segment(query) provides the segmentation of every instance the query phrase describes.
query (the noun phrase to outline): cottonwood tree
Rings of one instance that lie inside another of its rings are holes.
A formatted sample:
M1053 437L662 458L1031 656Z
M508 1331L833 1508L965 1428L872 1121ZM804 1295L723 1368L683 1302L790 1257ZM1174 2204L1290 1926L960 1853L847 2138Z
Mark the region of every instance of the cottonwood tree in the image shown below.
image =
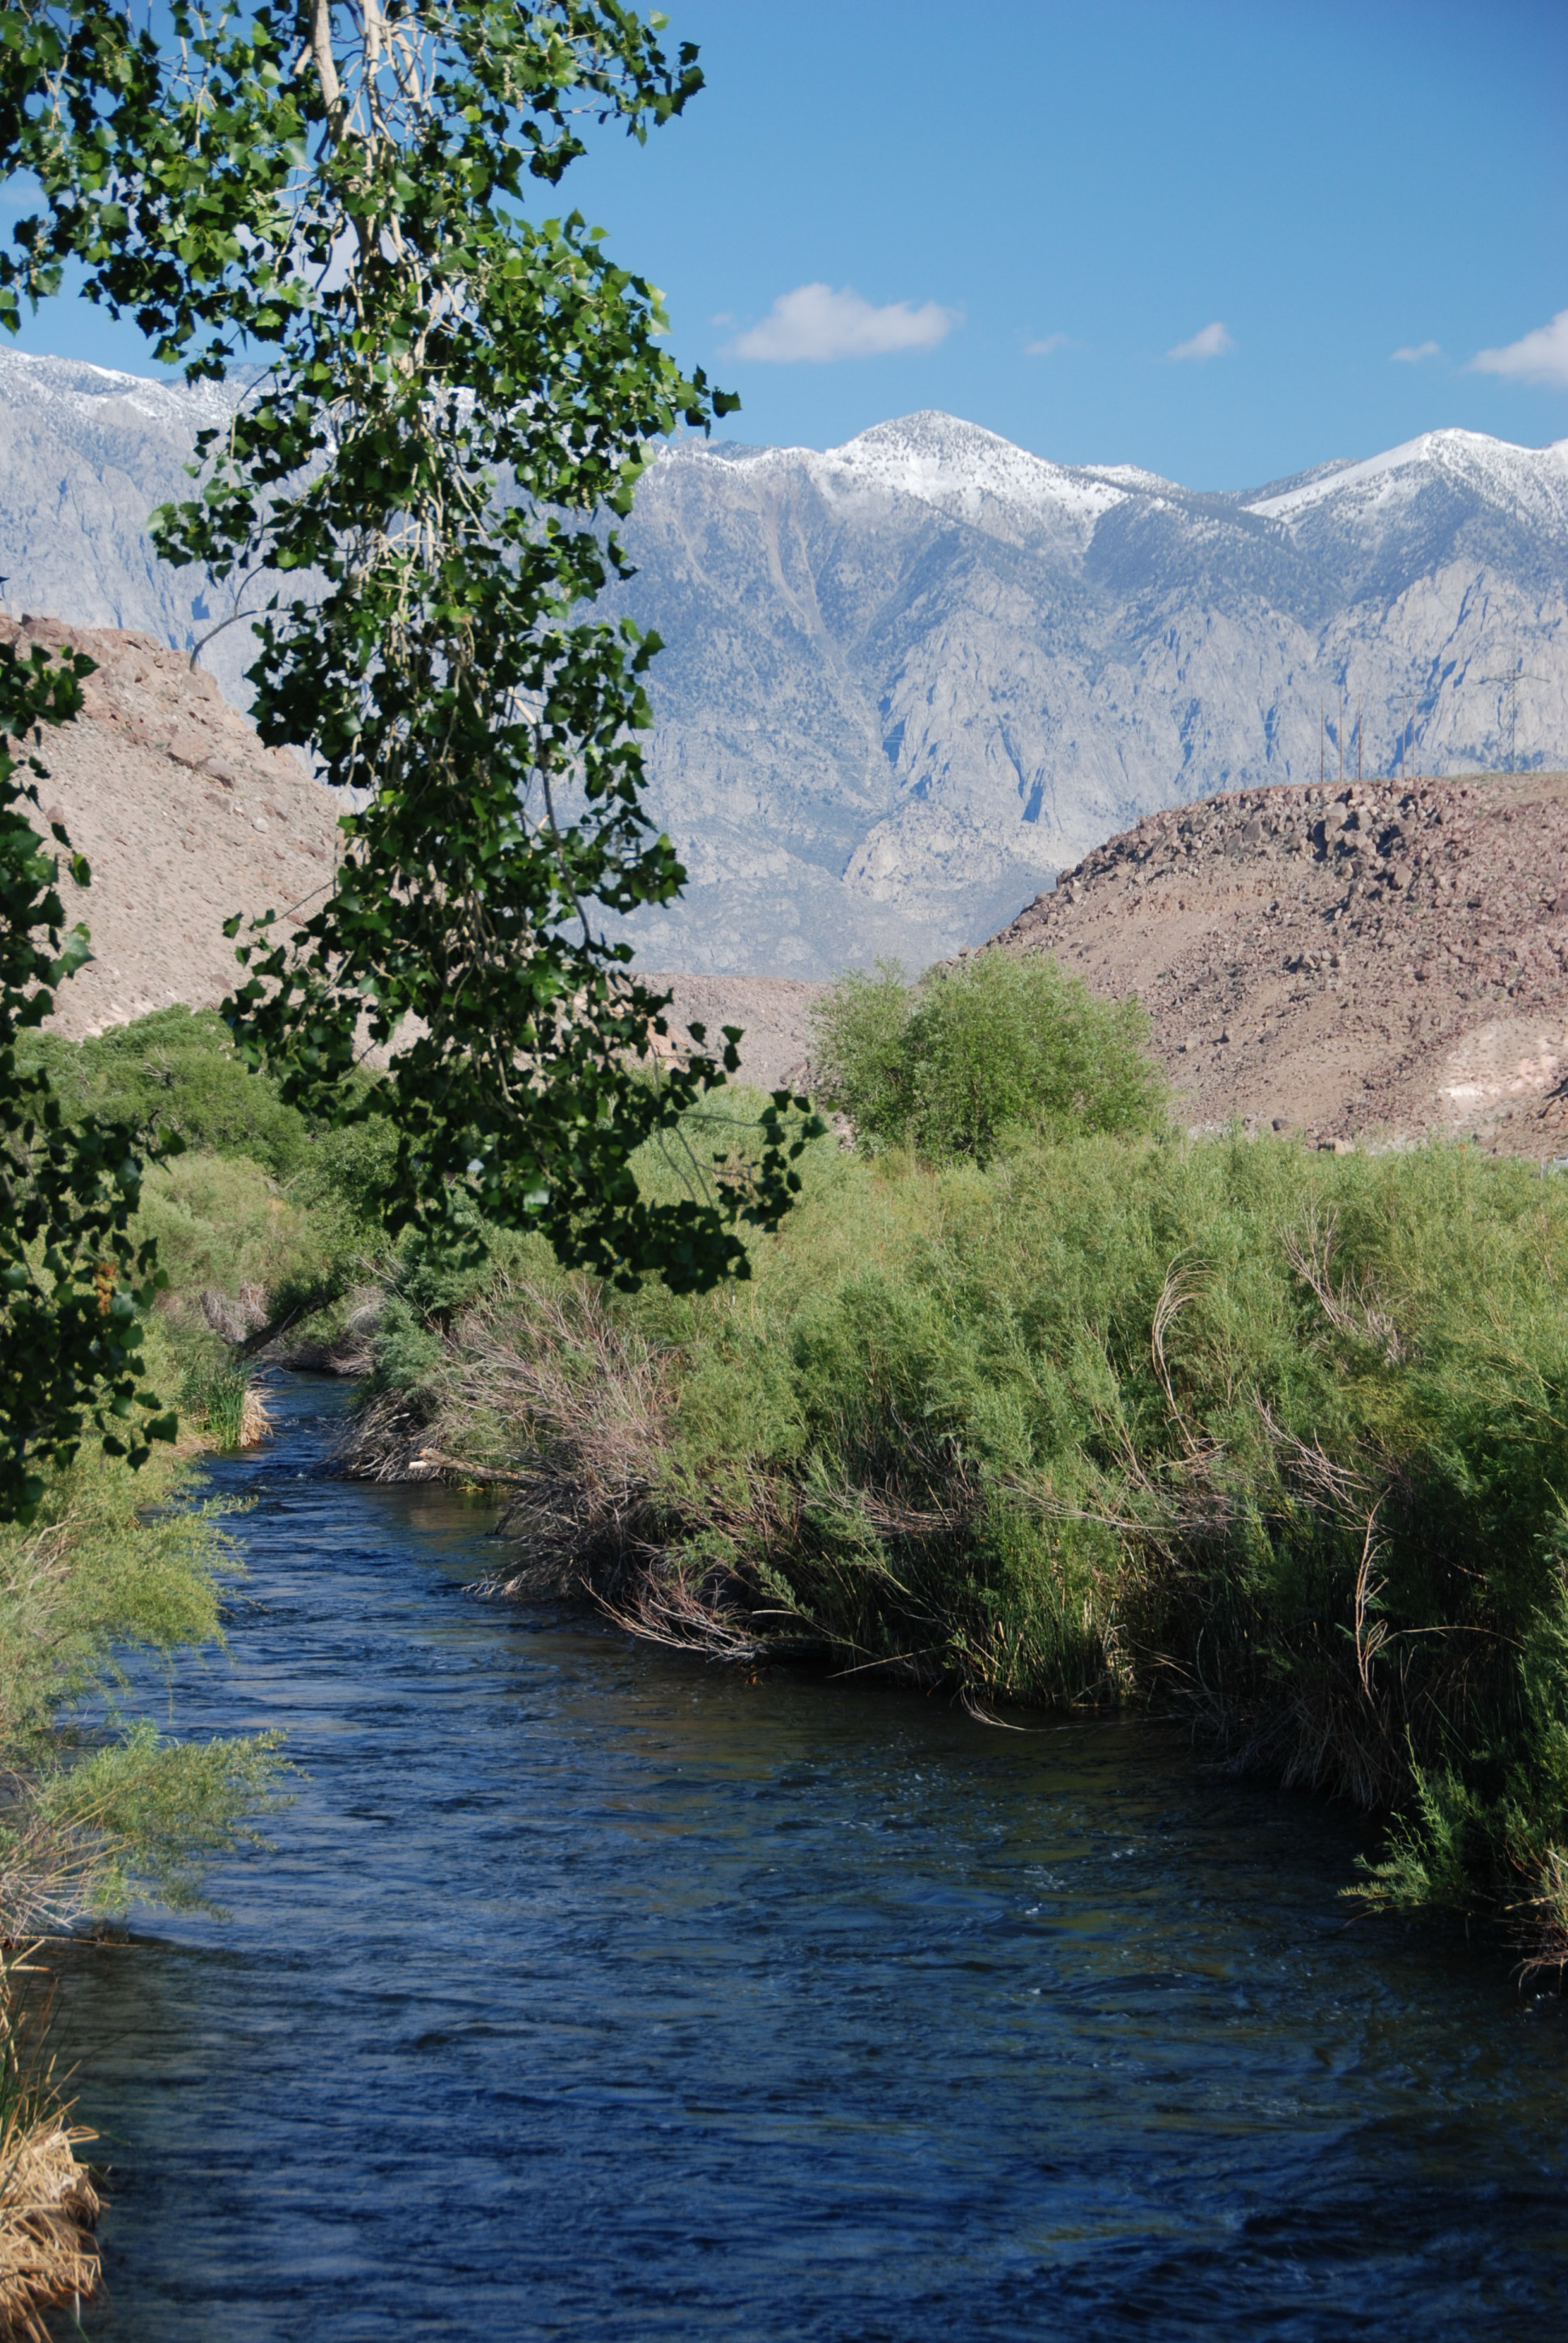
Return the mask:
M386 1116L398 1137L387 1208L392 1226L472 1218L546 1233L562 1258L631 1282L653 1271L681 1289L746 1272L740 1224L775 1227L795 1188L802 1125L777 1093L750 1154L670 1204L640 1196L629 1159L652 1133L677 1131L736 1056L650 1065L663 1001L630 977L628 947L604 940L601 920L674 896L685 873L643 809L644 676L658 639L585 607L627 564L614 529L660 437L738 404L660 348L666 323L658 289L616 264L577 213L536 216L529 201L557 187L595 125L643 138L681 111L702 83L689 44L667 55L661 20L606 1L405 0L127 8L95 0L15 0L0 23L0 156L42 191L0 264L0 321L11 324L76 270L89 297L134 319L191 382L263 360L224 428L203 434L199 493L156 518L161 552L225 579L282 578L260 624L255 712L263 739L307 747L324 780L353 793L337 880L317 902L253 922L238 950L246 973L226 1011L241 1046L280 1073L286 1096L317 1117ZM388 1054L383 1078L367 1088L347 1079L369 1049Z
M59 859L38 834L38 783L47 773L35 752L46 726L71 720L82 704L81 679L93 663L78 653L55 657L36 644L24 659L11 644L0 644L0 1521L32 1520L44 1490L39 1463L70 1457L91 1422L108 1453L144 1463L151 1438L173 1438L176 1425L154 1393L142 1388L142 1312L153 1298L157 1277L153 1245L136 1242L131 1223L139 1197L146 1135L122 1122L89 1117L68 1124L44 1071L18 1063L17 1038L50 1013L56 986L88 956L86 930L67 930L57 884ZM88 868L56 823L52 833L79 886L89 883Z

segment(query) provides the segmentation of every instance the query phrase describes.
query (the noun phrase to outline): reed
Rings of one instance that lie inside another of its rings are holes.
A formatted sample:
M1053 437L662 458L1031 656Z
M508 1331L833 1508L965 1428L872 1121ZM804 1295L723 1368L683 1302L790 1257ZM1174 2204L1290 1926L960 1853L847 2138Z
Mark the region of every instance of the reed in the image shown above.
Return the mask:
M204 1360L186 1373L182 1390L183 1413L199 1427L204 1445L221 1452L234 1452L260 1445L272 1436L273 1423L265 1391L245 1368Z

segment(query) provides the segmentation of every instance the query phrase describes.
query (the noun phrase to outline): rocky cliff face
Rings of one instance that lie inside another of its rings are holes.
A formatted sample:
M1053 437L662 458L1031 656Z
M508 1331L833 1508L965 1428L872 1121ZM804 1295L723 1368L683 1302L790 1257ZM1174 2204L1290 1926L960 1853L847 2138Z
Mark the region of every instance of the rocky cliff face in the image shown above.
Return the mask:
M954 417L926 414L883 425L828 453L685 442L645 479L627 537L640 574L613 604L658 629L668 647L653 669L652 807L692 871L683 902L642 916L635 931L647 965L812 978L887 953L913 968L980 940L1097 842L1147 813L1218 792L1317 780L1319 763L1372 772L1543 769L1568 759L1568 445L1530 451L1458 431L1231 496L1200 495L1128 467L1060 468ZM7 607L141 628L187 649L228 608L199 578L156 563L140 526L153 504L190 490L183 468L198 428L227 412L228 388L191 393L123 375L0 354L0 562ZM248 630L238 624L211 641L201 661L242 706Z
M677 447L643 485L630 538L643 572L628 600L670 644L654 670L655 772L662 817L693 868L696 886L655 931L665 963L818 971L869 950L873 918L920 931L904 955L914 962L976 938L1093 843L1145 812L1255 783L1295 783L1348 769L1473 769L1559 762L1568 721L1568 446L1531 452L1454 431L1247 496L1201 497L1140 472L1057 468L944 416L887 424L831 452Z

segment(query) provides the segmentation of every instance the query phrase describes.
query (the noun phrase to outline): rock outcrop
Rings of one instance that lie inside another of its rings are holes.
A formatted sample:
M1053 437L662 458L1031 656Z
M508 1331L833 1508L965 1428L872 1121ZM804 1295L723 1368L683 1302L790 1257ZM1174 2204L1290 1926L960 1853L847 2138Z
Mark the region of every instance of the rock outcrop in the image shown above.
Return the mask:
M1138 995L1146 1007L1184 1120L1199 1128L1239 1121L1343 1143L1448 1132L1499 1150L1553 1156L1568 1142L1568 774L1247 790L1147 819L1088 856L995 940L1003 949L1050 952L1102 996Z

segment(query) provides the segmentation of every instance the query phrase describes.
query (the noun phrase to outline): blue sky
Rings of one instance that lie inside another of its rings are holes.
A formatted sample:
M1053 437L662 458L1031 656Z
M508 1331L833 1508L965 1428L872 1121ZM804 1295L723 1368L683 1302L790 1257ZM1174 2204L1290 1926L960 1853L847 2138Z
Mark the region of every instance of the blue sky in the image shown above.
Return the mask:
M673 0L669 35L698 40L709 85L686 116L640 148L618 143L578 168L562 193L609 232L612 250L666 288L678 351L743 397L732 437L829 446L890 415L942 407L1061 461L1133 462L1203 488L1252 486L1331 457L1361 457L1435 427L1455 423L1533 446L1568 435L1568 15L1560 1L1141 0L795 1ZM126 365L146 363L136 332L63 301L28 325L23 346Z

